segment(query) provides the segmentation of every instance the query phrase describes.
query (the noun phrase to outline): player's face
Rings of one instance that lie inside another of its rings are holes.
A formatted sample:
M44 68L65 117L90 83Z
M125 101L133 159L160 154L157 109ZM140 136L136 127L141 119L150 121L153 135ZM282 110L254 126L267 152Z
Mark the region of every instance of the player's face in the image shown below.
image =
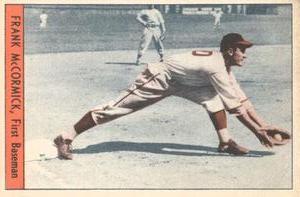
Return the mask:
M242 66L243 66L245 62L244 61L246 58L246 53L245 55L246 49L247 48L240 47L239 48L235 48L237 49L233 52L232 59L232 61L233 65Z

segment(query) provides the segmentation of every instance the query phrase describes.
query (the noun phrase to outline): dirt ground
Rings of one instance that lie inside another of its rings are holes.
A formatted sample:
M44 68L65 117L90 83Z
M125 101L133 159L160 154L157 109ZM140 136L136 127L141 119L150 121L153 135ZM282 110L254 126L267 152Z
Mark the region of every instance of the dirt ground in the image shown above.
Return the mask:
M180 98L170 97L141 111L97 127L79 136L74 143L74 161L54 160L25 162L25 185L27 189L212 189L288 189L292 187L292 143L269 150L261 146L253 134L239 123L234 117L229 116L229 129L237 142L251 149L248 155L240 157L217 153L217 147L218 143L217 136L205 111L202 107ZM137 51L130 51L117 51L29 54L25 58L26 71L25 82L26 135L25 141L40 138L52 140L55 136L64 130L69 128L90 108L114 98L133 81L135 76L146 67L133 65ZM247 65L242 68L235 68L237 78L256 107L259 113L272 123L292 131L292 110L291 45L268 45L254 47L248 51ZM143 62L158 60L155 51L149 50ZM169 49L168 54L191 50L192 49Z

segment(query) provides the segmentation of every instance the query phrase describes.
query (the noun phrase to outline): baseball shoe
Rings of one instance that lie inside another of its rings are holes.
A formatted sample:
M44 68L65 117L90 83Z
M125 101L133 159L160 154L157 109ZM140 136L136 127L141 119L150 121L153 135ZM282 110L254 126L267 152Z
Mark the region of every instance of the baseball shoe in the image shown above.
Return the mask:
M239 145L234 141L230 139L228 142L222 142L220 143L218 148L218 152L225 153L227 153L235 155L243 155L248 153L249 151L248 149L243 147Z
M54 143L57 149L58 157L59 159L72 160L73 156L72 155L72 140L67 139L63 139L62 135L59 135L54 139Z
M141 65L141 63L139 59L137 59L136 62L136 66L137 66Z

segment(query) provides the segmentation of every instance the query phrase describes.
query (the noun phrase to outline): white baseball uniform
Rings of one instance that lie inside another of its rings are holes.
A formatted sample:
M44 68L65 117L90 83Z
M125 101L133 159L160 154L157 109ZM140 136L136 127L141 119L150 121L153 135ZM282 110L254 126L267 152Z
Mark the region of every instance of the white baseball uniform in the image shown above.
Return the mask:
M46 28L47 24L48 15L46 13L42 13L40 16L40 28Z
M227 72L221 52L205 51L192 51L192 52L174 55L167 58L164 62L149 64L145 70L138 76L132 86L121 94L119 98L103 105L98 106L91 110L92 117L96 124L101 124L122 116L126 115L150 105L170 95L178 96L192 101L203 106L208 112L212 113L220 111L224 109L240 109L244 111L245 107L250 107L251 104L237 82L232 72Z
M214 25L215 27L220 26L221 22L220 22L223 12L221 11L217 11L213 13L213 15L215 18Z
M163 44L161 38L162 33L160 25L164 25L164 20L159 10L155 9L145 9L138 13L138 17L140 17L144 23L145 25L139 46L138 51L138 55L141 56L144 54L152 40L153 38L155 45L155 47L160 56L163 56Z

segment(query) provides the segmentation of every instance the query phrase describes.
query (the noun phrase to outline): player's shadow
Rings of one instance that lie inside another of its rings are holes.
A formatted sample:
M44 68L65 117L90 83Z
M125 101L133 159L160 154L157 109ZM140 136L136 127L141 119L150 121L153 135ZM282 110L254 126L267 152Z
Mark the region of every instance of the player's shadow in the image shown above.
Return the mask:
M105 142L97 144L87 146L86 148L80 149L75 149L72 151L76 154L88 154L108 152L130 151L133 152L142 152L160 154L176 155L189 156L233 156L226 153L219 153L215 147L204 146L198 145L190 145L170 143L138 143L134 142L116 141L109 142ZM242 157L260 157L274 155L274 152L264 151L251 151Z

